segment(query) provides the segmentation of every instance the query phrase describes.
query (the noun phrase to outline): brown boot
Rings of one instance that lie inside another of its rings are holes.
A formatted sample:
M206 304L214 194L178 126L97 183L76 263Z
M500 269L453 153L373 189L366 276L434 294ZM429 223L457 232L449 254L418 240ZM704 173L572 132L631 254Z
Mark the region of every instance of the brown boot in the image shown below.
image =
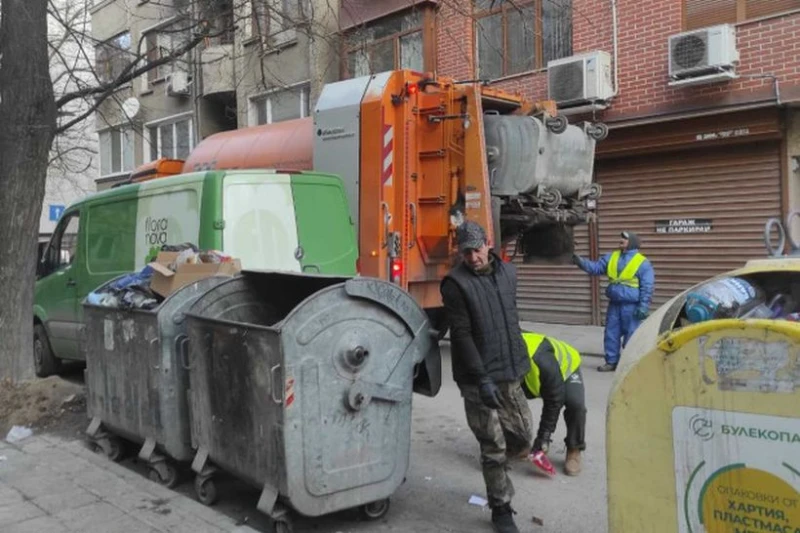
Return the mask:
M581 451L578 449L569 449L567 453L565 465L565 474L569 476L576 476L580 473L581 469Z

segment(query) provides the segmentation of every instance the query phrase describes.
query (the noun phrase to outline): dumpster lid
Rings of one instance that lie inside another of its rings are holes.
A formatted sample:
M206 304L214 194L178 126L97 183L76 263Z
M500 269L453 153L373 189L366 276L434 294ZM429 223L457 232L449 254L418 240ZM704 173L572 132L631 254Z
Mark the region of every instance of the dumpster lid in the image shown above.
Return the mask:
M241 269L241 275L292 277L300 279L301 278L314 278L322 280L337 281L343 283L352 278L352 276L346 276L327 274L300 272L277 270L255 269Z

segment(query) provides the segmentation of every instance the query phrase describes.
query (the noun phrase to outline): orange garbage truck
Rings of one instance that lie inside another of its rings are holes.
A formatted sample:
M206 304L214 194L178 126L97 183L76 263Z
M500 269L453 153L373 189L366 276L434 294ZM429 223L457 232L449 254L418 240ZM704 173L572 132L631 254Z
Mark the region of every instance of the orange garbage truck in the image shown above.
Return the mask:
M455 258L454 229L465 220L475 220L484 226L497 251L509 250L514 242L527 261L561 262L573 253L573 226L590 222L601 189L593 180L595 143L607 135L606 125L597 122L571 126L563 116L557 116L553 102L534 103L475 81L461 81L408 70L399 70L327 84L323 89L312 117L218 133L201 142L184 163L183 172L217 169L266 168L286 171L311 169L336 174L343 179L359 244L359 273L398 283L438 320L441 315L440 282Z

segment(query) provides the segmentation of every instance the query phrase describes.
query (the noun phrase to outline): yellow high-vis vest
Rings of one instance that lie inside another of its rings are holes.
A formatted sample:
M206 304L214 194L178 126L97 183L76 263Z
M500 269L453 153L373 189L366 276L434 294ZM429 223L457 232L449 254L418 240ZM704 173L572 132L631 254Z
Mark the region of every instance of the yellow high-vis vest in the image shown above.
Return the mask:
M619 259L621 255L621 251L617 250L612 253L608 264L606 273L611 284L620 284L634 288L639 288L639 280L635 276L639 268L647 258L640 253L636 253L633 257L627 264L620 274L618 268Z
M564 381L578 369L581 363L581 357L579 352L570 345L562 341L536 333L523 333L522 335L526 345L531 364L531 369L525 377L524 380L525 385L529 392L535 397L539 396L541 386L540 375L540 371L534 360L534 355L541 344L545 339L552 345L555 357L559 364L560 370Z

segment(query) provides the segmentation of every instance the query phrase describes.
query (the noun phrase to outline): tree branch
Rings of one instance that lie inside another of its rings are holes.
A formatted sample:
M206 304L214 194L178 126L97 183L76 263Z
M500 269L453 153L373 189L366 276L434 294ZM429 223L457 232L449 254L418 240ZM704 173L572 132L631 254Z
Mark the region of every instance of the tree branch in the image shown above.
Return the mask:
M68 93L57 100L56 104L59 109L67 103L76 99L83 98L94 95L99 95L89 109L79 116L57 128L56 133L59 134L85 119L90 115L118 88L128 82L154 69L171 62L194 48L207 37L213 38L226 32L224 30L215 34L210 35L196 34L194 38L174 50L168 55L146 64L138 68L133 67L145 57L140 54L124 69L116 79L98 86L90 87Z
M111 94L115 89L155 68L167 64L183 55L194 48L206 38L212 38L223 34L228 30L223 30L214 34L196 33L193 38L174 50L168 55L147 63L139 68L133 68L147 56L139 53L134 58L115 79L105 83L64 94L56 101L56 105L59 109L72 100L100 94L100 100L94 104L93 109Z

